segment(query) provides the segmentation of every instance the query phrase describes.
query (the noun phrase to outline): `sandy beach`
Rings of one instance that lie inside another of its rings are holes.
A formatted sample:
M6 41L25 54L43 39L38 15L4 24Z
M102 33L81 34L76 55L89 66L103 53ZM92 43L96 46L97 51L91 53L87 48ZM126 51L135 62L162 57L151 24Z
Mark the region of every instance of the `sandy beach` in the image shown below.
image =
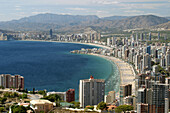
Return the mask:
M95 54L90 54L88 55L93 55L104 58L110 60L116 64L119 70L121 82L121 85L132 84L132 95L135 95L135 74L132 67L127 63L117 58L103 55Z

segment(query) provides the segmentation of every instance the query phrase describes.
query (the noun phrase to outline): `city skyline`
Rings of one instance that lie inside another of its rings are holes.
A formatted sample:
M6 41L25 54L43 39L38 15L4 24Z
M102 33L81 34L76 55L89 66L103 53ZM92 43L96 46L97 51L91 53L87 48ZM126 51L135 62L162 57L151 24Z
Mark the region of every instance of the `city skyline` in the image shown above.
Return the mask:
M129 1L123 0L83 0L85 1L72 0L68 1L64 0L47 0L49 1L43 0L35 0L37 1L30 0L29 2L25 0L17 0L9 1L1 0L0 3L0 17L1 15L0 21L8 21L21 18L30 16L38 14L51 13L57 14L80 15L96 15L100 17L105 17L117 15L124 16L149 15L147 14L151 14L166 17L170 16L168 12L168 10L170 7L170 1L168 0L161 0L163 1L157 0L141 0L143 1L135 0L127 0Z

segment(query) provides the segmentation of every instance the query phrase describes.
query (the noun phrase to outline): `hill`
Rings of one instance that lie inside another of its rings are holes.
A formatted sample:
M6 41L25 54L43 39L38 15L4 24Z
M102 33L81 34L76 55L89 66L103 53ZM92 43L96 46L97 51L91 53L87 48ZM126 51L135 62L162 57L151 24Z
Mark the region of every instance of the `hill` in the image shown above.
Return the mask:
M166 29L170 29L170 20L169 22L161 24L158 25L153 27L154 28L161 28Z
M116 20L121 20L127 18L129 18L129 16L111 16L109 17L105 17L100 19L107 20L111 20L109 21Z
M110 17L100 18L94 15L88 15L84 16L78 15L68 15L48 14L38 14L38 15L22 18L22 19L5 22L0 22L0 29L10 30L19 31L49 31L49 29L53 29L59 32L84 32L85 29L87 28L91 28L99 32L110 32L114 31L127 29L144 28L150 28L151 26L155 26L161 24L169 22L167 21L169 20L163 17L159 17L154 15L143 15L130 17L122 16L114 16Z

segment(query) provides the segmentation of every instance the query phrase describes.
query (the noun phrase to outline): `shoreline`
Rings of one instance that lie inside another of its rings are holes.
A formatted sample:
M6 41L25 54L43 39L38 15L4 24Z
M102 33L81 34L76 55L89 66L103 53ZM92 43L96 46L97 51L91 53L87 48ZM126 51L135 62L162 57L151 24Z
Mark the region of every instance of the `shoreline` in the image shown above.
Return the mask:
M131 65L118 58L108 56L97 54L95 54L91 53L93 54L89 54L87 55L92 55L104 58L104 59L112 61L115 65L116 64L117 67L119 72L120 78L120 85L123 85L132 84L132 95L135 95L135 75L134 70L131 66ZM38 40L20 40L23 41L33 41L46 42L50 42L65 43L81 44L87 45L99 47L107 49L113 49L113 48L98 44L92 43L88 43L74 42L54 41Z
M135 75L133 71L133 68L127 63L117 58L113 57L107 56L96 54L90 54L88 55L92 55L104 58L107 60L109 60L116 64L119 71L120 77L120 85L123 85L132 84L132 95L135 95L135 83L134 78L135 80Z
M76 42L72 42L58 41L53 41L39 40L18 40L21 41L32 41L45 42L51 42L64 43L69 43L80 44L94 46L99 47L107 49L113 49L113 48L106 46L94 43L86 43Z

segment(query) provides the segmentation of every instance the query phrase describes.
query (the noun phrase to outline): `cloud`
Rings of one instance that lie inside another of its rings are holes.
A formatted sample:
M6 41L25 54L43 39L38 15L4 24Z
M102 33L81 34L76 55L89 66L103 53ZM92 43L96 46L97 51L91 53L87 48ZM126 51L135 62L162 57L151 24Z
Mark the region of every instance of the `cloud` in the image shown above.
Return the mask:
M43 11L38 12L40 11L36 11L31 13L35 15L37 14L41 14L52 13L50 11L46 11L42 12Z
M65 8L71 10L81 11L88 10L85 8L81 8L78 7L74 8Z
M22 7L19 5L14 6L17 8L18 8Z
M110 5L117 4L121 2L109 0L94 0L96 1L92 1L97 4Z
M60 13L58 14L65 15L73 15L70 13Z
M125 15L129 14L129 15L150 14L155 14L165 16L170 16L168 9L170 9L170 0L28 0L0 0L0 14L4 15L0 20L4 20L6 17L6 20L11 20L17 18L19 14L21 18L22 14L19 12L24 12L25 14L23 16L28 16L39 14L49 13L62 14L85 15L96 15L101 17L117 15ZM14 13L13 16L9 14Z
M136 10L127 10L123 12L134 13L144 13L144 11Z

